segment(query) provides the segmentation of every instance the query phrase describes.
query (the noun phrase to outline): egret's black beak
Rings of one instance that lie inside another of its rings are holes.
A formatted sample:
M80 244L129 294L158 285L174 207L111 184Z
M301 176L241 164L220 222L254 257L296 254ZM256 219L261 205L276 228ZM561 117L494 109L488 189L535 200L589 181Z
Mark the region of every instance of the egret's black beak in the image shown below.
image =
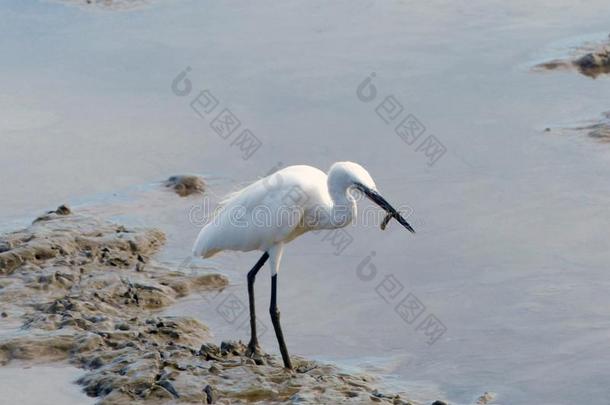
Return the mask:
M415 231L396 209L393 208L388 201L383 198L379 193L361 184L358 183L354 186L361 191L372 201L378 205L383 209L388 212L388 216L395 218L398 222L411 232L415 234Z

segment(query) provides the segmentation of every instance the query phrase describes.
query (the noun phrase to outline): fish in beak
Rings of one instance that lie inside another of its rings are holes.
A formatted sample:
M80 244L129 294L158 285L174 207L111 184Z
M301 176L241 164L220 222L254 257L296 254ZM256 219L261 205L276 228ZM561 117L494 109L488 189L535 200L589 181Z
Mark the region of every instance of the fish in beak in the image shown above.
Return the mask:
M378 192L370 188L359 183L358 182L355 186L358 190L362 191L368 198L383 209L388 213L381 224L381 229L384 230L390 220L394 218L402 225L411 232L415 234L415 231L396 209L393 208L388 201L383 198Z

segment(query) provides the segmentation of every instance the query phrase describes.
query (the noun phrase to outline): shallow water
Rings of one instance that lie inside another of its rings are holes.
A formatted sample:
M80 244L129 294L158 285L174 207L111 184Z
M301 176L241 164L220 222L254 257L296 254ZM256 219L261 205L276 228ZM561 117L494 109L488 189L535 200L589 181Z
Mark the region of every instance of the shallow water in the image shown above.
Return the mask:
M0 404L11 404L34 405L47 404L80 405L94 404L95 400L86 396L73 382L82 374L82 370L66 365L37 365L14 364L0 368L0 376L2 391L0 398Z
M411 205L415 237L391 223L384 233L375 226L348 228L353 241L340 254L323 234L303 236L286 249L280 280L282 320L291 352L364 368L372 359L407 390L423 387L456 403L467 403L486 390L498 393L498 404L564 404L598 402L608 398L610 311L607 241L610 149L580 136L549 136L543 128L595 117L608 109L610 82L603 77L593 80L572 72L530 72L535 63L570 53L577 41L603 40L610 12L606 2L501 1L415 1L259 2L160 1L134 12L92 12L55 2L10 0L0 3L2 67L0 105L0 224L5 230L27 222L39 211L67 202L129 222L160 225L170 233L163 260L182 263L199 228L188 221L188 212L200 199L180 199L150 183L176 173L200 173L213 178L209 190L214 199L280 164L308 163L325 169L335 160L354 160L368 168L389 201ZM218 136L188 105L202 89L207 89L262 141L262 147L245 161L238 146ZM402 141L374 109L390 93L405 107L400 118L412 112L432 134L446 147L446 153L431 167L422 151ZM428 345L417 320L408 325L394 312L394 305L410 291L426 306L422 317L433 313L448 329L436 343ZM202 317L220 337L247 337L247 333L215 311L221 303L202 299L179 304L173 311ZM236 284L226 291L245 301L245 273L258 257L253 254L227 254L207 263L232 276ZM387 304L375 289L390 273L404 286L399 295ZM192 90L188 96L178 97L171 90L172 79L189 65ZM374 102L359 101L355 89L372 71L378 94ZM377 273L372 281L363 281L357 270L372 250ZM269 281L263 274L257 284L261 320L265 320ZM275 348L272 331L262 336L265 348Z

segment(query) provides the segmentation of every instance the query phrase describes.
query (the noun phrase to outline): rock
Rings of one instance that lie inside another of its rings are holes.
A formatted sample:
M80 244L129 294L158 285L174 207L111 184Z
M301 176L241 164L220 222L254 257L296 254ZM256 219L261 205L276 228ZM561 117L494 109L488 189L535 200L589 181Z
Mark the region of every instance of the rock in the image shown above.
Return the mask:
M3 242L0 242L0 253L2 253L8 251L12 248L9 244L9 243L5 241L1 241Z
M199 355L204 357L207 360L221 360L221 355L222 357L220 350L217 345L203 343L199 351Z
M187 175L179 175L175 176L172 176L168 178L165 183L165 186L173 189L176 193L182 197L188 196L194 194L202 194L205 189L205 183L203 179L197 176Z
M70 208L67 205L63 204L65 205L61 205L53 212L59 215L70 215L72 212ZM52 211L51 213L53 213Z
M446 402L441 400L436 400L436 401L431 404L433 405L450 405Z
M290 396L291 404L299 404L307 401L305 397L299 394L294 394L291 398Z
M610 73L610 44L604 43L596 46L589 46L583 47L580 51L581 55L572 59L568 58L564 60L559 59L543 63L536 66L537 69L552 70L561 69L566 70L575 68L581 73L587 76L594 78L601 74L605 74Z
M71 215L72 211L67 205L63 204L56 208L58 209L52 211L48 211L47 213L35 219L34 222L45 221L53 219L58 217L59 216L64 216Z
M213 364L209 367L208 371L213 374L219 374L222 370L218 365L214 364Z
M247 348L242 342L228 341L222 341L221 344L220 349L223 356L225 356L228 354L232 354L236 356L241 356L245 355Z
M120 330L126 331L130 329L129 325L126 323L120 323L115 326L115 329Z
M605 45L576 59L574 63L581 71L584 74L594 77L601 73L608 73L610 70L610 47Z
M173 385L167 380L162 380L157 382L157 384L165 389L176 398L180 398L179 394Z
M479 397L476 403L476 405L485 405L489 403L494 399L494 395L488 392L485 392L484 394Z
M215 404L217 399L217 393L215 389L211 386L207 384L203 391L205 395L205 400L207 404Z

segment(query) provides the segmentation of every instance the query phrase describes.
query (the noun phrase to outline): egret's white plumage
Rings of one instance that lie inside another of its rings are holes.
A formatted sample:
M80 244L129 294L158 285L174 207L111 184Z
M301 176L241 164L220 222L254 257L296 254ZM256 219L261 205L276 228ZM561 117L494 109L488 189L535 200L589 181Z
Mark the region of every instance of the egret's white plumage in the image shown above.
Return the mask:
M284 363L287 368L292 367L281 329L276 298L277 277L284 245L307 231L339 228L350 225L358 212L352 190L357 189L388 212L384 226L390 218L394 218L413 233L412 228L392 206L378 193L373 179L363 167L353 162L337 162L331 166L327 174L316 168L303 165L287 167L253 183L228 197L212 219L200 232L193 247L193 255L206 258L224 250L247 251L260 250L265 253L248 273L248 289L250 313L251 339L247 349L251 355L258 351L255 316L254 283L257 272L269 259L272 278L272 287L270 313Z
M195 243L193 251L194 256L207 258L223 250L248 251L256 250L281 252L281 245L310 230L339 228L351 223L357 212L355 200L351 193L351 187L358 182L374 190L375 184L368 172L358 164L350 162L339 162L332 165L328 175L317 168L305 165L289 166L255 182L235 193L222 203L222 207L210 223L202 229ZM301 216L300 218L288 217L288 213Z

